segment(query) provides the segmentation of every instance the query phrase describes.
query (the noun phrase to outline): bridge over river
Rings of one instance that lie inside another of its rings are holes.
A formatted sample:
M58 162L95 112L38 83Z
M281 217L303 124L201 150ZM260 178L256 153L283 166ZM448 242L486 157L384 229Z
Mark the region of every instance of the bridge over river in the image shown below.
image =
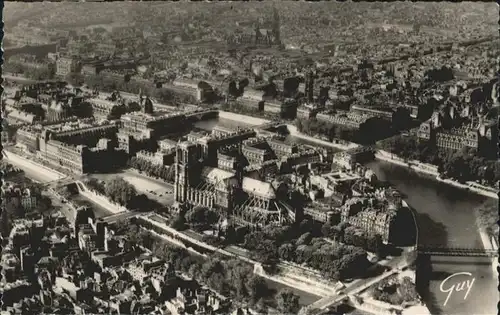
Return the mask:
M419 246L417 249L419 254L422 254L436 256L451 256L474 257L498 257L498 251L493 249L468 248L452 247L441 247L423 246Z

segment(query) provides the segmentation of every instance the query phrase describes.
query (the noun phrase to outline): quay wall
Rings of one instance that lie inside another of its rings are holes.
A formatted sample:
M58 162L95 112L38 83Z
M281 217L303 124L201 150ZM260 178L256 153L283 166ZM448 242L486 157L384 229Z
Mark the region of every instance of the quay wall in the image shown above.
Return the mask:
M498 250L498 245L497 241L495 237L488 234L484 227L483 227L478 224L478 229L483 246L484 250ZM497 273L497 269L500 265L498 257L492 257L491 260L491 266L494 274Z
M295 126L291 124L286 124L287 129L290 135L294 137L302 139L320 145L334 148L342 150L347 150L359 147L359 145L351 142L343 141L340 143L331 142L319 139L299 132ZM255 126L266 124L272 122L266 119L245 115L224 111L219 111L219 118L231 120L248 124Z
M389 162L395 164L408 167L418 172L423 173L434 176L434 177L439 176L438 167L434 165L420 162L415 160L406 161L402 158L389 152L382 150L378 150L375 154L375 158L381 160Z
M335 287L317 283L312 279L307 278L300 275L295 272L290 271L283 268L279 268L281 273L275 275L271 275L264 270L261 264L257 263L254 266L254 273L259 276L287 286L295 288L302 291L311 293L316 295L321 298L333 295L336 291Z
M84 183L79 181L77 185L80 194L89 199L102 206L107 210L113 214L115 214L129 211L127 208L120 205L112 202L107 198L99 193L86 187Z
M7 150L4 150L3 155L6 160L15 164L20 165L32 171L39 173L44 176L45 176L51 180L48 181L59 180L68 176L57 171L47 167L41 164L26 158Z
M383 315L390 315L395 314L394 310L395 311L400 314L405 315L429 315L431 314L429 310L425 304L418 304L414 305L404 308L400 306L376 300L372 298L362 298L362 301L358 301L357 297L353 296L349 296L350 302L355 308L363 311L369 313Z
M245 115L224 111L219 111L219 118L221 118L235 121L240 122L244 122L245 124L256 125L254 126L260 125L271 122L272 121L268 120L251 116Z
M353 149L359 147L359 145L355 143L345 141L341 141L344 143L339 143L331 142L316 138L302 133L297 130L297 127L290 124L286 124L287 128L291 136L292 136L308 141L321 145L339 149L342 150L346 150Z
M230 252L224 249L218 248L199 241L164 224L151 219L146 216L142 216L143 219L161 228L165 231L165 239L176 244L182 243L181 247L189 249L189 245L183 242L191 243L204 248L212 252L217 252L226 256L240 259L254 265L254 273L263 277L274 281L303 291L310 292L321 297L329 296L334 293L338 285L333 283L329 283L315 275L314 272L304 268L299 268L290 263L282 262L277 266L280 271L279 275L270 275L264 271L261 264L251 259L235 253Z
M362 298L362 302L357 300L357 297L349 296L350 301L356 309L359 309L363 311L375 314L382 315L389 315L393 314L390 309L397 309L398 311L402 311L401 307L394 306L388 303L386 303L369 298Z
M402 158L389 152L382 150L378 150L375 154L376 159L384 161L402 166L408 167L416 172L433 176L435 180L445 183L458 188L469 190L473 192L484 196L489 198L498 199L498 192L491 188L483 186L473 182L468 182L464 184L458 182L450 179L445 179L441 178L436 165L428 164L413 160L409 161L406 161Z
M170 243L175 246L185 249L193 254L206 258L209 257L205 254L201 253L190 247L187 247L184 243L169 236L164 234L160 234L154 231L151 231L143 227L140 227L141 229L150 233L154 236L162 239Z

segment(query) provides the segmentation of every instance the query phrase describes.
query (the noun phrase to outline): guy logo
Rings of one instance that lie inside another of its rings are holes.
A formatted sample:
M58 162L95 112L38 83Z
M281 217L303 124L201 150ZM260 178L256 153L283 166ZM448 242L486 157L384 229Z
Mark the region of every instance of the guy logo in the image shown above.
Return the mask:
M442 281L440 287L440 291L444 293L448 293L448 294L443 306L446 306L447 303L454 291L457 292L463 291L466 287L468 289L467 290L465 294L464 299L465 300L470 292L471 289L475 280L475 278L461 282L459 282L455 283L450 286L448 282L449 282L449 280L456 276L463 275L470 276L471 278L472 274L468 272L460 272L451 275Z

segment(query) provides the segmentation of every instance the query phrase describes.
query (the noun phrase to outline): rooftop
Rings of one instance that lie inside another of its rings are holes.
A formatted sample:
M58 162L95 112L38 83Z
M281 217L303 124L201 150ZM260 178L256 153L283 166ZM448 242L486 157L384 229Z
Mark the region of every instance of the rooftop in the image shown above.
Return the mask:
M220 125L215 125L212 130L212 134L215 130L215 132L232 133L234 132L234 130L230 128L225 127Z
M235 175L234 173L218 168L208 167L204 167L202 171L202 177L206 178L210 183L214 184L220 181L223 181L230 178L234 177Z
M158 111L151 114L146 113L137 111L125 114L121 116L121 120L124 121L140 120L147 121L156 121L169 118L180 117L184 116L184 114L179 112L170 112Z
M7 116L7 118L11 118L16 120L25 121L23 122L33 123L36 117L35 115L25 112L17 110L12 110Z
M96 121L92 119L83 119L78 121L70 122L65 122L65 123L48 126L45 127L45 128L54 132L63 132L72 131L91 128L95 127L106 126L112 125L113 123L106 120L102 121Z
M88 99L88 102L92 104L94 104L98 106L106 107L113 108L111 107L118 105L114 102L99 98L90 98L92 99Z
M270 183L258 180L248 177L244 177L243 180L242 185L243 191L247 192L247 193L261 197L267 199L275 199L276 197L274 190L274 189Z
M324 177L334 182L340 181L353 180L361 178L358 175L344 172L333 172L331 173L330 173L322 175L322 177Z
M0 285L0 292L3 292L8 290L14 288L22 286L27 286L31 284L28 281L24 280L16 280L15 282L7 283L1 282Z

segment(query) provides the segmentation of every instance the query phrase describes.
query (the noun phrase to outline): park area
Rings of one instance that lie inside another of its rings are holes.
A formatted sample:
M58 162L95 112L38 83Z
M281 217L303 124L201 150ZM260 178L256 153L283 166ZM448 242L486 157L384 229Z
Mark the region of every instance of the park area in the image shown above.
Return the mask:
M87 177L107 182L115 178L120 177L134 187L138 193L146 195L150 199L155 201L165 206L171 206L174 202L173 189L172 185L161 180L149 177L134 170L125 170L118 173L108 174L92 174Z

